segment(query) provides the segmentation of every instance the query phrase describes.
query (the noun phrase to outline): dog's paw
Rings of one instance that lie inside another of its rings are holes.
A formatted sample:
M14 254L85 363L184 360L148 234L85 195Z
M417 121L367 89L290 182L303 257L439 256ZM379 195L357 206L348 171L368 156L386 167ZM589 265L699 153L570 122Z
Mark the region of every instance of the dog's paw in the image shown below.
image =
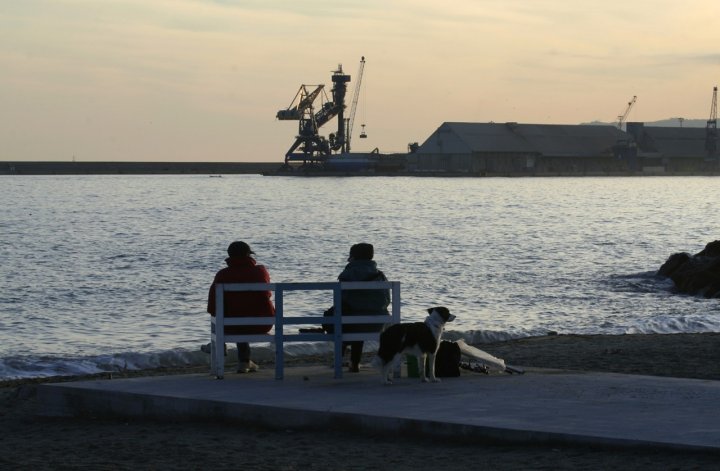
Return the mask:
M431 378L430 381L434 383L439 383L442 381L438 378Z

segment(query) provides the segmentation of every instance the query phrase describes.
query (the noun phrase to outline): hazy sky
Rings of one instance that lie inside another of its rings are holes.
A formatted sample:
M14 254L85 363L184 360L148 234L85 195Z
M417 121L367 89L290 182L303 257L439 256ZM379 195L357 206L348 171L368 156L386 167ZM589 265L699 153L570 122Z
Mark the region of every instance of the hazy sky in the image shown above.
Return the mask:
M616 120L634 94L638 98L629 120L648 121L676 117L708 119L713 87L720 82L720 0L458 0L444 2L429 0L0 0L0 160L42 160L281 161L297 131L297 122L275 120L276 111L288 107L301 84L324 84L331 89L330 75L340 65L355 79L361 55L367 58L355 126L354 150L405 151L409 142L422 142L445 121L548 123L568 124ZM363 122L369 139L356 139ZM335 128L335 121L322 130L325 136Z

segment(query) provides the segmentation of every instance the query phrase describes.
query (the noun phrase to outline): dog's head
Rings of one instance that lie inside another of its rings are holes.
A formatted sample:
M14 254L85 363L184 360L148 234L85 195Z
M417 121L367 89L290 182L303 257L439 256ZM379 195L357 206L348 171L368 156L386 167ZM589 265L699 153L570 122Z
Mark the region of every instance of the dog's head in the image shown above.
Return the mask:
M437 307L428 308L427 310L430 316L434 315L438 317L443 324L447 322L453 321L457 316L451 314L448 308L439 306Z

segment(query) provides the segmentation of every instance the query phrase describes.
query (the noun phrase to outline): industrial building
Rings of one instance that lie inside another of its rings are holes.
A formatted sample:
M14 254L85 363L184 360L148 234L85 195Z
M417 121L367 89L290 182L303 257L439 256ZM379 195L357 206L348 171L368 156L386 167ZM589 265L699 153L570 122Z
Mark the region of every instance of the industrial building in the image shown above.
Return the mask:
M517 176L661 174L692 174L700 172L715 172L717 168L717 156L709 158L706 148L706 130L702 128L678 128L646 127L641 123L627 123L627 132L610 125L565 125L502 123L469 123L445 122L407 157L407 171L414 173L439 173L484 176L500 175Z
M629 162L630 166L640 170L644 173L677 174L693 174L699 171L712 171L718 169L718 158L707 151L707 130L703 128L661 127L646 126L642 123L632 123L627 124L628 137L636 148L636 164Z
M614 158L613 149L617 142L628 138L625 133L612 126L574 125L547 125L510 123L465 123L445 122L408 158L408 171L466 173L476 175L488 175L610 173L622 171L622 164Z

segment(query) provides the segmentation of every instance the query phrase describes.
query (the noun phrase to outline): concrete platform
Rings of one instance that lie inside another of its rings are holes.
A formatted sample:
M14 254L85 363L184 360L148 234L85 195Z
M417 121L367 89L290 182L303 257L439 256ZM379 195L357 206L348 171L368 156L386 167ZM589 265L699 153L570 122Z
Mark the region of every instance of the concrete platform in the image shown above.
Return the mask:
M529 370L523 375L492 374L488 376L464 371L460 378L443 378L442 383L424 384L413 378L398 378L392 386L382 385L376 371L368 367L355 374L346 373L342 379L334 379L332 367L287 367L285 380L274 380L272 368L249 374L226 374L224 381L206 375L179 375L47 384L39 386L40 414L48 416L87 416L137 418L168 420L234 421L281 428L344 429L360 428L368 432L425 434L452 440L495 440L515 442L595 444L617 446L655 446L720 451L720 381L695 380L628 375L540 370Z

